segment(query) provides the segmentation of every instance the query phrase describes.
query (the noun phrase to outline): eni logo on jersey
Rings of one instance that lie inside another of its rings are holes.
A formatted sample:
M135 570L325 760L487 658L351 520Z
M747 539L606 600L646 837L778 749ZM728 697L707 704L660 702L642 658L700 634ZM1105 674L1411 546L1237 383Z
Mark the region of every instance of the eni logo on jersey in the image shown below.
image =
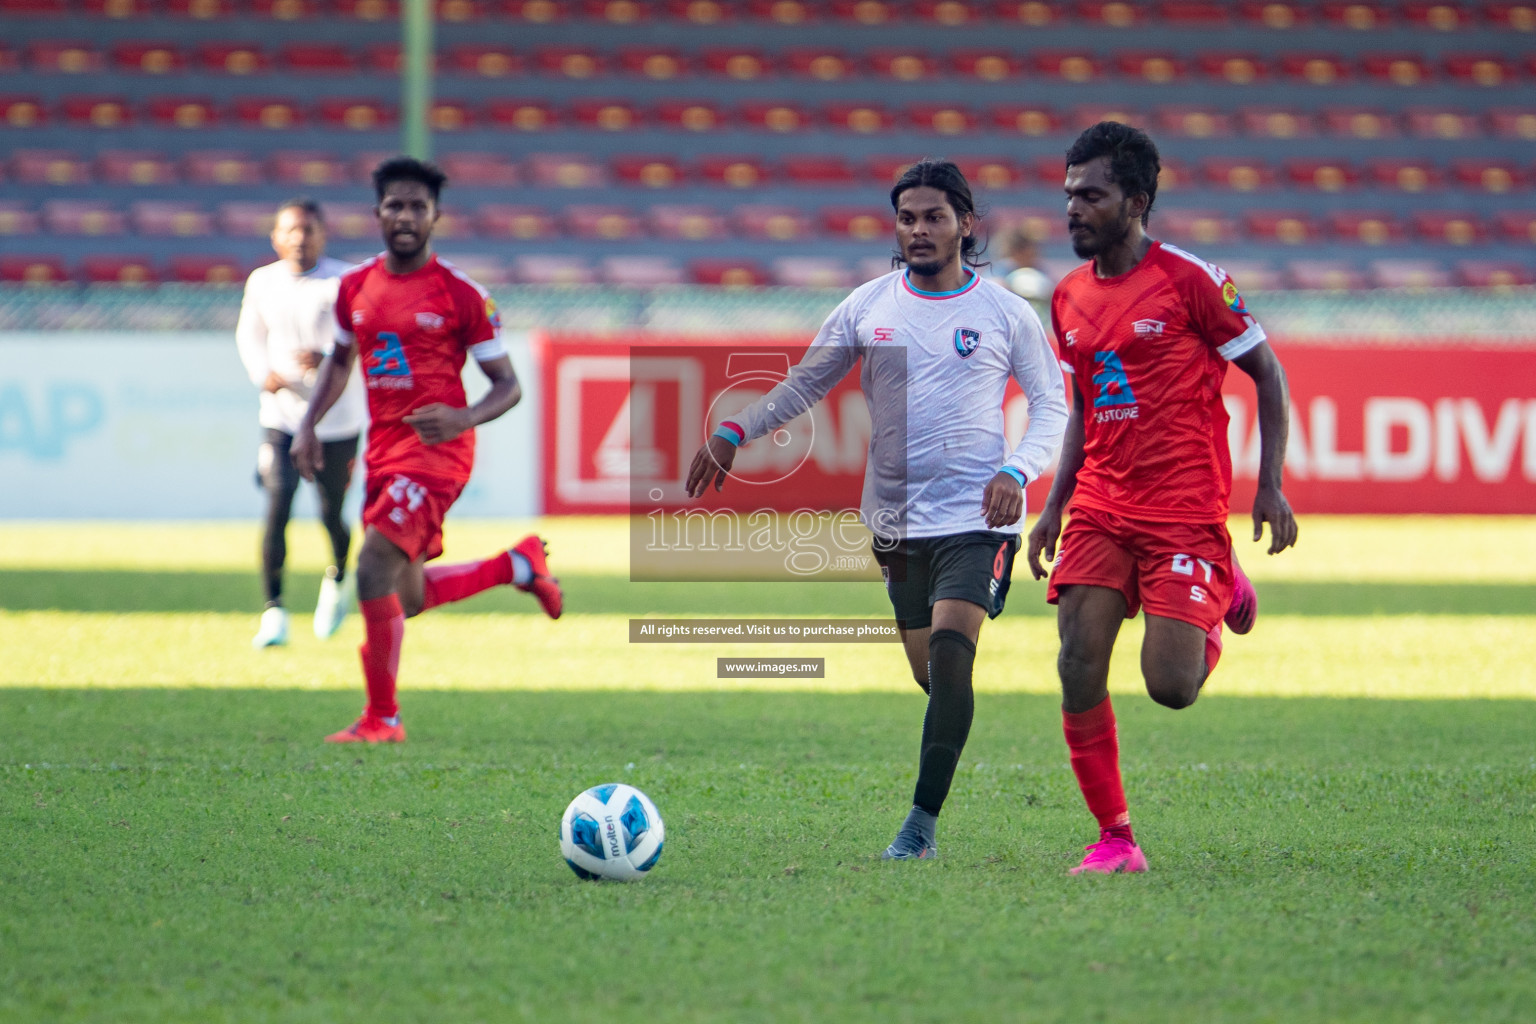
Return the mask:
M1111 351L1094 352L1094 359L1098 367L1092 378L1092 382L1096 387L1094 400L1095 420L1100 423L1120 420L1137 419L1139 411L1134 394L1118 353Z
M967 358L975 352L979 345L980 337L980 332L972 329L959 328L954 331L954 348L962 359Z
M378 344L368 356L365 368L368 388L409 389L414 386L410 368L400 337L396 332L385 331L377 333Z

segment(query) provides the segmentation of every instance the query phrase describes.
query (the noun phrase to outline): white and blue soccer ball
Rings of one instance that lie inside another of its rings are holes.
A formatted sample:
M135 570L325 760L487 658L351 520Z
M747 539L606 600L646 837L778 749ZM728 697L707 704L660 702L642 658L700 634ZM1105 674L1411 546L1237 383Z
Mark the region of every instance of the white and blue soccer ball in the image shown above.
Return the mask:
M608 783L591 788L580 794L569 804L562 818L560 831L561 851L567 863L578 876L587 880L633 881L645 877L661 857L665 831L663 821L653 802L641 791L623 783Z

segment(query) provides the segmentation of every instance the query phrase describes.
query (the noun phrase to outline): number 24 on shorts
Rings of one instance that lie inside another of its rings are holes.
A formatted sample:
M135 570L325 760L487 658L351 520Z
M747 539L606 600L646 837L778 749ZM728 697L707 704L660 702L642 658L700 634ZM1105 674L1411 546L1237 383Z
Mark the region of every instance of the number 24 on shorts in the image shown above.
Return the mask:
M1212 578L1213 564L1206 560L1180 553L1173 556L1171 564L1171 571L1178 574L1194 576L1197 563L1202 570L1206 584L1211 584ZM1200 603L1205 603L1207 599L1206 591L1200 585L1191 585L1190 600Z
M397 475L388 487L388 493L398 505L404 505L404 508L398 507L391 511L389 518L398 525L402 525L408 513L416 511L425 499L427 492L425 487L402 475Z

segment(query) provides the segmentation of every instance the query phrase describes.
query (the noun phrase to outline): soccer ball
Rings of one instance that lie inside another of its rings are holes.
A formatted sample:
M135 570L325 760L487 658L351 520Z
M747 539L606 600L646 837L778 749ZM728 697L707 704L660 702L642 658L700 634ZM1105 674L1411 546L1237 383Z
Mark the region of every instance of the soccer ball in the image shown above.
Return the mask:
M561 851L568 865L581 879L631 881L641 879L655 866L661 855L665 831L661 816L650 799L635 787L618 783L608 783L591 788L580 794L568 805L561 822L560 837Z

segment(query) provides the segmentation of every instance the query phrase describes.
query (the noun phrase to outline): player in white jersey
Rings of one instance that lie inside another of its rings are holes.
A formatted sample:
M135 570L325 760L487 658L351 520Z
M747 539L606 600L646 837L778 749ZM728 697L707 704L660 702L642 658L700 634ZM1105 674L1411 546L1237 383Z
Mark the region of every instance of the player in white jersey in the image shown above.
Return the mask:
M351 265L324 256L326 235L321 209L313 200L299 198L284 203L278 210L270 242L280 260L252 271L247 281L236 331L237 348L250 379L261 390L259 422L265 433L258 455L257 477L268 497L262 546L262 572L266 603L253 645L259 648L284 644L288 635L288 620L282 597L287 525L300 477L289 455L291 443L306 410L315 375L333 336L333 313L340 277ZM365 397L360 376L354 372L343 395L317 426L317 435L326 446L325 472L316 476L322 522L331 546L333 562L323 578L314 620L314 633L323 639L335 634L345 614L344 581L351 534L343 518L343 503L365 416Z
M694 458L686 485L691 497L722 487L739 446L771 433L811 408L861 360L860 380L873 422L860 515L875 535L875 548L914 677L928 695L913 806L884 858L921 859L936 855L935 821L949 790L973 717L972 667L981 624L1002 611L1024 514L1024 486L1050 466L1067 421L1062 376L1037 315L1025 300L975 271L977 215L968 184L954 163L926 160L907 170L891 191L901 269L857 288L828 318L801 362L768 395L721 423ZM1005 438L1002 401L1009 376L1020 382L1028 401L1029 421L1022 440L1010 450Z

